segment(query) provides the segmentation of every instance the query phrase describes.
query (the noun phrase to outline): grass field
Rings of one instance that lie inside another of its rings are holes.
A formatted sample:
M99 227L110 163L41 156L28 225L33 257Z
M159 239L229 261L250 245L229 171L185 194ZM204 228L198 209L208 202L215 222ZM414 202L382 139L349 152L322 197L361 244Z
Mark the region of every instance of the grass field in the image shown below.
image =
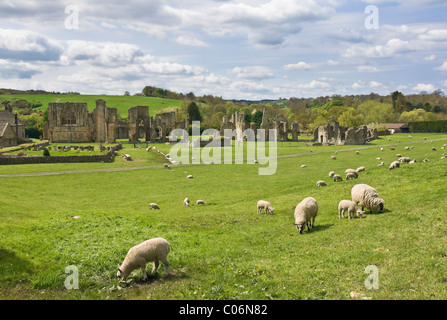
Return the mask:
M440 160L447 135L414 134L412 139L403 134L377 140L366 146L310 147L300 143L279 143L276 174L269 176L258 176L259 164L196 165L174 166L172 170L162 169L165 160L159 155L126 143L113 163L53 164L0 166L0 299L166 299L170 300L235 299L350 299L350 292L354 291L372 299L447 299L447 159ZM140 269L134 272L125 284L115 278L117 264L121 264L129 248L152 237L164 237L171 243L171 275L165 279L163 265L156 276L143 283ZM384 214L367 214L364 219L338 220L337 205L340 200L349 199L352 186L358 183L365 183L375 187L385 202ZM296 205L307 196L315 197L320 207L315 228L300 235L294 225L293 212ZM367 167L357 180L335 183L328 178L329 170L344 175L345 168ZM63 284L68 275L64 269L72 264L79 269L79 290L67 290ZM370 290L365 287L365 267L375 265L379 272L379 288ZM418 163L402 165L399 169L388 171L387 164L396 159L396 153L418 159ZM256 202L261 199L269 200L275 208L275 215L256 214ZM131 154L135 161L126 162L119 156L125 153ZM148 210L149 202L157 202L162 210ZM317 180L325 180L329 186L320 189L315 186ZM193 203L189 208L182 207L184 197L189 197ZM157 148L168 154L171 146L160 143ZM387 166L377 168L377 157L382 157ZM205 199L206 206L194 205L197 199ZM55 175L45 174L60 171L75 171L71 173ZM339 150L336 160L330 160L335 150ZM99 169L124 170L105 172L94 171ZM16 176L21 173L37 174L33 176ZM405 151L404 146L415 146L412 150ZM185 179L191 173L195 179Z
M141 105L149 106L149 114L154 117L160 110L175 107L179 107L183 101L177 100L165 99L153 97L136 96L92 95L60 94L62 95L52 94L30 95L19 94L21 95L0 95L0 101L5 100L13 101L11 99L23 99L29 101L39 101L43 105L36 110L46 110L49 102L57 102L59 98L59 103L68 102L86 102L88 107L89 111L93 111L96 106L96 100L102 99L106 102L106 106L109 107L117 108L119 114L124 117L127 117L128 112L128 108Z

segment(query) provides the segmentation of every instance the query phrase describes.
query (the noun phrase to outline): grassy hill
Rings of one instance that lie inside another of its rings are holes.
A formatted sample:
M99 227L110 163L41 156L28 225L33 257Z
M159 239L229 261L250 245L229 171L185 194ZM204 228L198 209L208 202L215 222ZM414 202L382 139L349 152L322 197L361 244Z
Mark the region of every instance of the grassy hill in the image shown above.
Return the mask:
M12 101L12 99L23 99L29 101L39 101L43 105L39 108L35 108L38 110L46 110L49 102L56 102L60 98L59 102L86 102L88 106L89 111L92 111L96 106L96 100L103 99L108 107L112 107L117 108L120 115L126 117L128 108L131 107L141 105L149 106L149 112L151 116L153 116L163 109L176 107L180 106L182 102L179 100L174 100L151 97L138 96L108 95L88 95L66 94L17 94L13 95L0 95L0 101L7 100Z

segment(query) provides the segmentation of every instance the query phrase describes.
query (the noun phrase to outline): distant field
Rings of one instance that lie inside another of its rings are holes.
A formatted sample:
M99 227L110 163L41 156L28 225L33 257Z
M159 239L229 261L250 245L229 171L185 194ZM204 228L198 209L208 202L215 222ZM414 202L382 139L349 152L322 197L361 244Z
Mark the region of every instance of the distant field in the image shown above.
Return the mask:
M182 102L179 100L174 100L151 97L107 95L84 95L66 94L60 95L54 94L42 95L0 95L0 100L11 100L15 98L30 101L38 101L42 103L42 107L35 109L42 110L46 110L49 102L56 102L58 98L60 102L86 102L90 111L94 110L96 106L96 100L103 99L108 107L112 107L117 108L120 115L126 117L128 108L135 106L142 105L149 106L149 114L153 116L163 109L168 108L174 108L180 106Z
M198 300L303 299L336 300L351 299L350 292L356 292L366 299L404 300L411 299L443 300L447 298L447 159L441 159L447 135L428 134L408 136L401 134L374 141L367 146L309 147L301 143L278 143L278 164L276 174L269 176L258 176L259 163L172 166L172 170L162 168L165 159L157 153L125 144L113 163L52 164L0 166L0 182L2 193L0 201L0 299L135 299ZM165 237L171 244L171 275L163 280L164 266L160 267L158 275L142 283L140 270L136 270L125 284L116 279L117 264L121 263L130 247L152 237ZM337 205L341 199L350 199L350 190L356 183L365 183L375 187L385 202L384 214L367 213L363 219L338 219ZM293 213L295 205L308 195L317 199L319 207L315 228L300 235L294 225ZM357 179L335 183L328 178L329 170L343 175L346 169L366 166ZM79 271L79 290L67 290L64 285L66 266L76 266ZM377 266L379 289L369 289L365 287L367 266ZM387 165L396 158L397 152L419 161L415 164L406 164L390 172ZM269 200L276 209L273 215L256 214L256 204L259 199ZM78 172L55 175L15 176L11 174L55 172L73 170ZM168 153L171 145L157 144L159 150ZM161 210L148 210L151 202L159 203ZM193 204L188 208L183 207L184 197L189 197ZM329 186L317 188L315 182L324 179ZM129 153L135 161L126 162L120 156ZM205 207L195 205L197 198L206 201ZM387 166L378 167L380 156ZM408 151L404 146L415 146ZM192 173L193 179L185 178Z

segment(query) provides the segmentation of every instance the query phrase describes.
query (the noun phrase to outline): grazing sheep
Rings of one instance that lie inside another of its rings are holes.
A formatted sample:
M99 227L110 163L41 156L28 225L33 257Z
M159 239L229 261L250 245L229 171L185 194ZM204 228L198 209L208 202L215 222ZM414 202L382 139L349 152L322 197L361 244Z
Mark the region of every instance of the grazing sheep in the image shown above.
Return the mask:
M362 166L356 169L357 173L367 170L366 169L364 166Z
M400 167L400 165L399 161L393 161L390 165L388 169L388 170L392 170Z
M197 200L196 203L198 205L205 205L205 202L202 200Z
M351 169L347 169L345 172L345 174L349 174L350 173L354 174L355 178L358 178L358 174L357 170Z
M312 197L307 197L300 202L296 207L294 213L295 225L300 234L302 234L306 225L309 232L311 226L313 229L318 210L318 205L316 200Z
M405 147L405 150L409 150L410 148L409 147Z
M146 152L149 152L152 148L150 145L147 149L146 147Z
M346 176L346 180L352 179L350 180L357 178L354 173L347 173Z
M336 173L333 177L334 182L343 181L341 176L337 174Z
M329 172L329 177L331 177L331 178L336 174L334 173L336 172L333 171Z
M401 163L408 163L412 160L408 157L402 157L397 160Z
M322 181L317 181L316 185L317 187L328 186L326 182Z
M356 214L357 216L358 217L363 217L364 211L360 210L357 203L353 201L347 200L341 200L338 206L339 220L342 216L344 219L344 213L347 212L348 214L348 219L351 219L351 215L354 219Z
M392 147L389 149L394 151L395 149L396 148Z
M169 165L165 163L163 166L163 168L170 168L170 166Z
M417 163L417 161L415 158L413 161L412 159L409 163L409 164L413 164Z
M385 165L386 164L382 161L378 166L379 167L381 167Z
M192 175L188 175L187 178L189 179L193 179L193 176Z
M357 156L358 155L361 153L358 151L355 152Z
M396 154L396 156L397 158L401 158L403 156L400 154Z
M306 168L308 166L304 165L301 165L301 168Z
M435 147L432 147L432 151L437 151Z
M383 147L379 150L384 151L384 148Z
M264 213L267 214L267 212L272 215L274 213L274 209L272 206L270 202L263 200L259 200L257 203L257 213L260 214L263 209L264 211Z
M155 203L150 203L149 205L150 209L160 209L160 207Z
M336 160L336 157L332 155L331 154L331 159Z
M381 161L382 159L383 158L380 157L376 158L376 160Z
M190 202L189 198L185 198L184 201L184 206L189 207L190 206Z
M162 238L155 238L143 242L131 248L128 252L122 264L118 266L117 277L122 277L125 281L134 269L135 270L141 268L143 275L143 280L147 280L146 265L149 261L154 263L152 271L153 276L158 270L160 260L162 262L165 268L165 277L169 276L169 264L168 255L170 251L170 245L168 241Z
M379 214L383 211L384 205L384 200L380 198L375 188L365 184L357 184L351 189L351 193L352 201L356 202L363 212L365 207L370 210L370 212L378 210Z
M429 160L430 159L426 158L422 161L425 162L429 162Z

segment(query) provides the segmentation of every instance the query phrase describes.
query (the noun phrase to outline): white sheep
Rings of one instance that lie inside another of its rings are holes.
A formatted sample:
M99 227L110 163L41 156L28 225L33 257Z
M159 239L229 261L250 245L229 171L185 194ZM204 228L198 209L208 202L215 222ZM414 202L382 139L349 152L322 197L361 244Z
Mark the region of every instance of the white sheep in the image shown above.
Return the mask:
M400 154L396 154L396 156L397 158L401 158L403 156Z
M379 165L378 163L378 167L381 167L385 165L386 164L382 161Z
M414 159L410 161L409 164L414 164L418 162L416 161L418 160Z
M376 160L381 161L383 159L381 157L377 157Z
M317 215L318 211L318 205L316 200L312 197L307 197L300 202L296 207L294 213L295 225L300 234L302 234L306 225L309 232L310 227L314 228L315 219Z
M357 174L358 173L366 170L367 169L363 166L362 166L356 169Z
M384 200L380 198L375 188L365 184L357 184L351 189L351 193L352 201L357 202L358 206L362 208L362 212L365 207L370 210L370 212L378 210L379 214L383 211L384 205Z
M432 151L436 151L438 150L434 147L432 147Z
M343 181L341 176L337 174L336 173L333 177L334 182Z
M357 170L351 169L347 169L345 172L345 174L351 173L354 174L355 178L358 178L358 174Z
M190 205L190 199L189 198L185 198L183 204L184 202L184 206L186 207L189 207Z
M388 170L392 170L400 167L400 165L399 161L393 161L390 165L388 169Z
M394 151L396 149L394 147L390 147L390 150Z
M336 157L333 155L331 155L331 159L336 160Z
M401 163L408 163L412 160L408 157L402 157L397 160Z
M335 174L334 170L333 172L332 170L329 174L329 178L330 176L332 178Z
M193 179L193 176L192 175L188 175L187 178L189 179Z
M147 280L146 265L149 261L154 263L152 271L153 276L158 270L160 260L162 262L165 268L165 277L169 276L169 264L168 255L170 251L170 245L168 241L162 238L155 238L143 242L131 248L128 252L122 264L118 266L117 277L122 277L125 281L134 269L135 270L141 268L143 275L143 280Z
M350 180L351 178L351 180L357 178L354 173L347 173L346 176L346 180Z
M326 182L324 181L323 181L319 180L321 181L317 181L316 186L319 187L328 186Z
M429 160L430 159L426 158L422 161L425 162L429 162Z
M205 205L205 202L202 200L197 200L196 203L198 205Z
M365 212L359 209L357 203L353 201L349 200L341 200L338 206L339 220L342 216L344 219L344 213L347 212L348 218L349 219L351 219L351 215L354 219L356 214L357 216L358 217L362 217Z
M150 209L160 209L160 207L155 203L150 203L149 206Z
M355 152L357 156L358 155L361 153L358 151Z
M383 146L382 148L380 148L381 151L385 151L384 150Z
M304 165L301 165L301 168L306 168L308 166Z
M272 206L270 202L263 200L259 200L257 203L257 213L260 214L263 209L264 211L264 213L267 214L267 212L272 215L274 213L274 209Z

